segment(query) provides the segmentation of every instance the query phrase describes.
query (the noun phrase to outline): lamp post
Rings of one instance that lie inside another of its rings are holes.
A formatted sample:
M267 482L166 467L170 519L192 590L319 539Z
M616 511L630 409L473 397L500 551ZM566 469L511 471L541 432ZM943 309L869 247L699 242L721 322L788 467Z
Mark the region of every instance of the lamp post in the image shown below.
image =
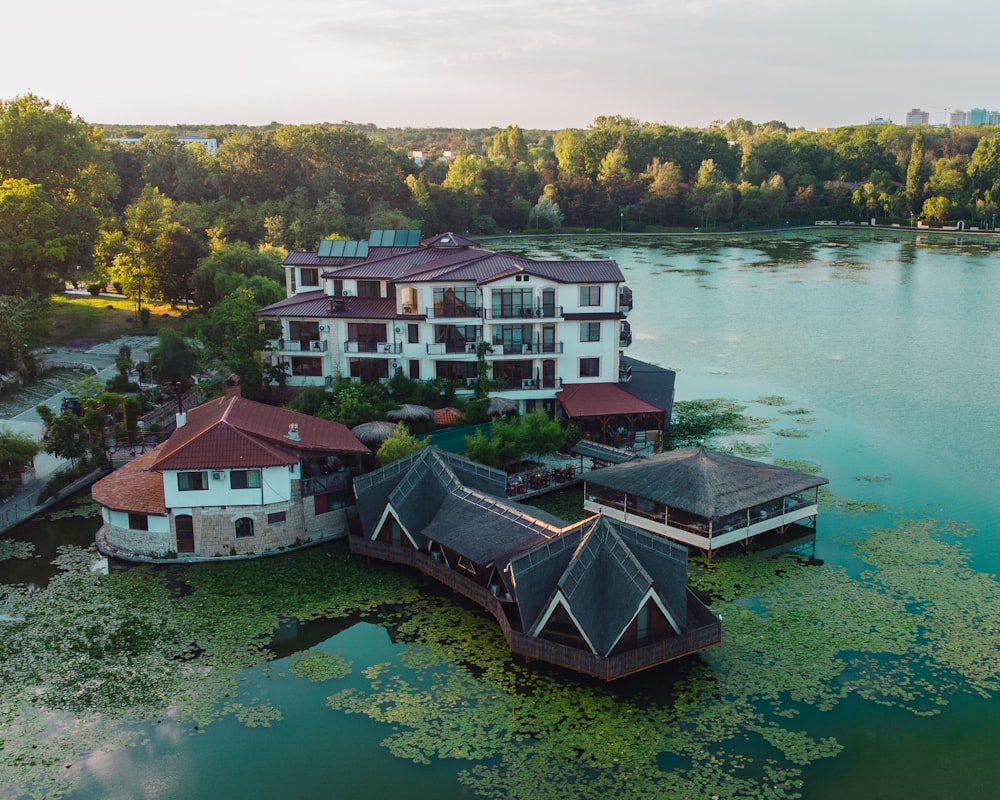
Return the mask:
M623 236L624 228L624 211L620 211L620 236Z

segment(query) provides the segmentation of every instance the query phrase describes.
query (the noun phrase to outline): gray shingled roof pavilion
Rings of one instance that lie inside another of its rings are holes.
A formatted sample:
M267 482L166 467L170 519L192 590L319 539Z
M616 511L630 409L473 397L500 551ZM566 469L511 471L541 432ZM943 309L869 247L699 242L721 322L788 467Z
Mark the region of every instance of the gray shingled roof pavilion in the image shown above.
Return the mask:
M718 518L828 483L825 478L705 449L701 446L672 451L618 465L594 472L587 476L587 482L656 502L673 509L681 509L708 519Z

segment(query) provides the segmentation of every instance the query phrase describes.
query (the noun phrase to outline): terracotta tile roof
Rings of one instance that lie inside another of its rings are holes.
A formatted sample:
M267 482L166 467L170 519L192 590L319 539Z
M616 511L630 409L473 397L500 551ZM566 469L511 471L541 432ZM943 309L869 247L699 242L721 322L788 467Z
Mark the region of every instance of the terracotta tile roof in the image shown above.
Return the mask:
M595 383L591 384L564 384L562 390L557 393L556 397L570 418L644 414L662 414L663 410L629 393L616 384L608 383Z
M187 423L179 429L159 448L150 469L159 470L250 468L296 464L301 453L368 453L368 449L344 425L259 403L240 397L223 397L201 405L188 412ZM298 441L287 438L292 424L298 426Z
M95 502L110 509L140 513L162 515L166 513L163 486L163 479L160 473L149 470L159 453L155 449L138 457L97 482L92 488L92 496Z

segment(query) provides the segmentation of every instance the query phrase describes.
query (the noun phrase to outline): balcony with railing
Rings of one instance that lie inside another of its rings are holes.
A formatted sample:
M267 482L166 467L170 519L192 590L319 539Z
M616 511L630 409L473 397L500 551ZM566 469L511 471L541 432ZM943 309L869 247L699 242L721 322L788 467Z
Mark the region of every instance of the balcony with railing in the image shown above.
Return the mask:
M503 380L502 391L526 391L542 389L562 389L562 379L557 377L539 378L529 378L525 377L519 378L515 376L507 377L499 376Z
M428 355L466 355L475 357L477 353L478 341L449 341L443 342L427 343L426 350Z
M502 339L496 340L492 343L493 351L492 356L537 355L560 354L564 352L564 343L560 341L545 341L536 337L533 341L509 342L505 343Z
M345 352L350 354L357 353L361 353L373 355L382 355L391 356L400 354L402 351L402 343L398 342L346 340L345 343Z
M619 336L619 347L627 347L631 345L633 340L633 335L629 323L625 321L622 321Z
M632 290L627 286L621 286L619 292L619 310L625 313L627 313L631 311L633 307L633 297Z
M509 306L505 305L495 306L487 310L487 319L558 319L563 317L563 307L561 306L543 304L535 306Z
M461 303L436 302L433 306L430 306L425 309L427 317L437 319L481 319L483 316L483 307L471 306Z
M281 353L325 353L328 349L328 345L327 341L318 339L280 339L276 340L269 340L268 345L269 349Z

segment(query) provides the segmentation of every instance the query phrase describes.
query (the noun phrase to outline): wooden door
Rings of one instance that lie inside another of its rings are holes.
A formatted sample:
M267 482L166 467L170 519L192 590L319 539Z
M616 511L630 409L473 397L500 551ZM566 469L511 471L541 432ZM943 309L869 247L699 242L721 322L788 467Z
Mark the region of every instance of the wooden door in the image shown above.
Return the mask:
M192 515L179 515L175 517L175 526L177 546L177 553L191 553L195 552L193 521Z

